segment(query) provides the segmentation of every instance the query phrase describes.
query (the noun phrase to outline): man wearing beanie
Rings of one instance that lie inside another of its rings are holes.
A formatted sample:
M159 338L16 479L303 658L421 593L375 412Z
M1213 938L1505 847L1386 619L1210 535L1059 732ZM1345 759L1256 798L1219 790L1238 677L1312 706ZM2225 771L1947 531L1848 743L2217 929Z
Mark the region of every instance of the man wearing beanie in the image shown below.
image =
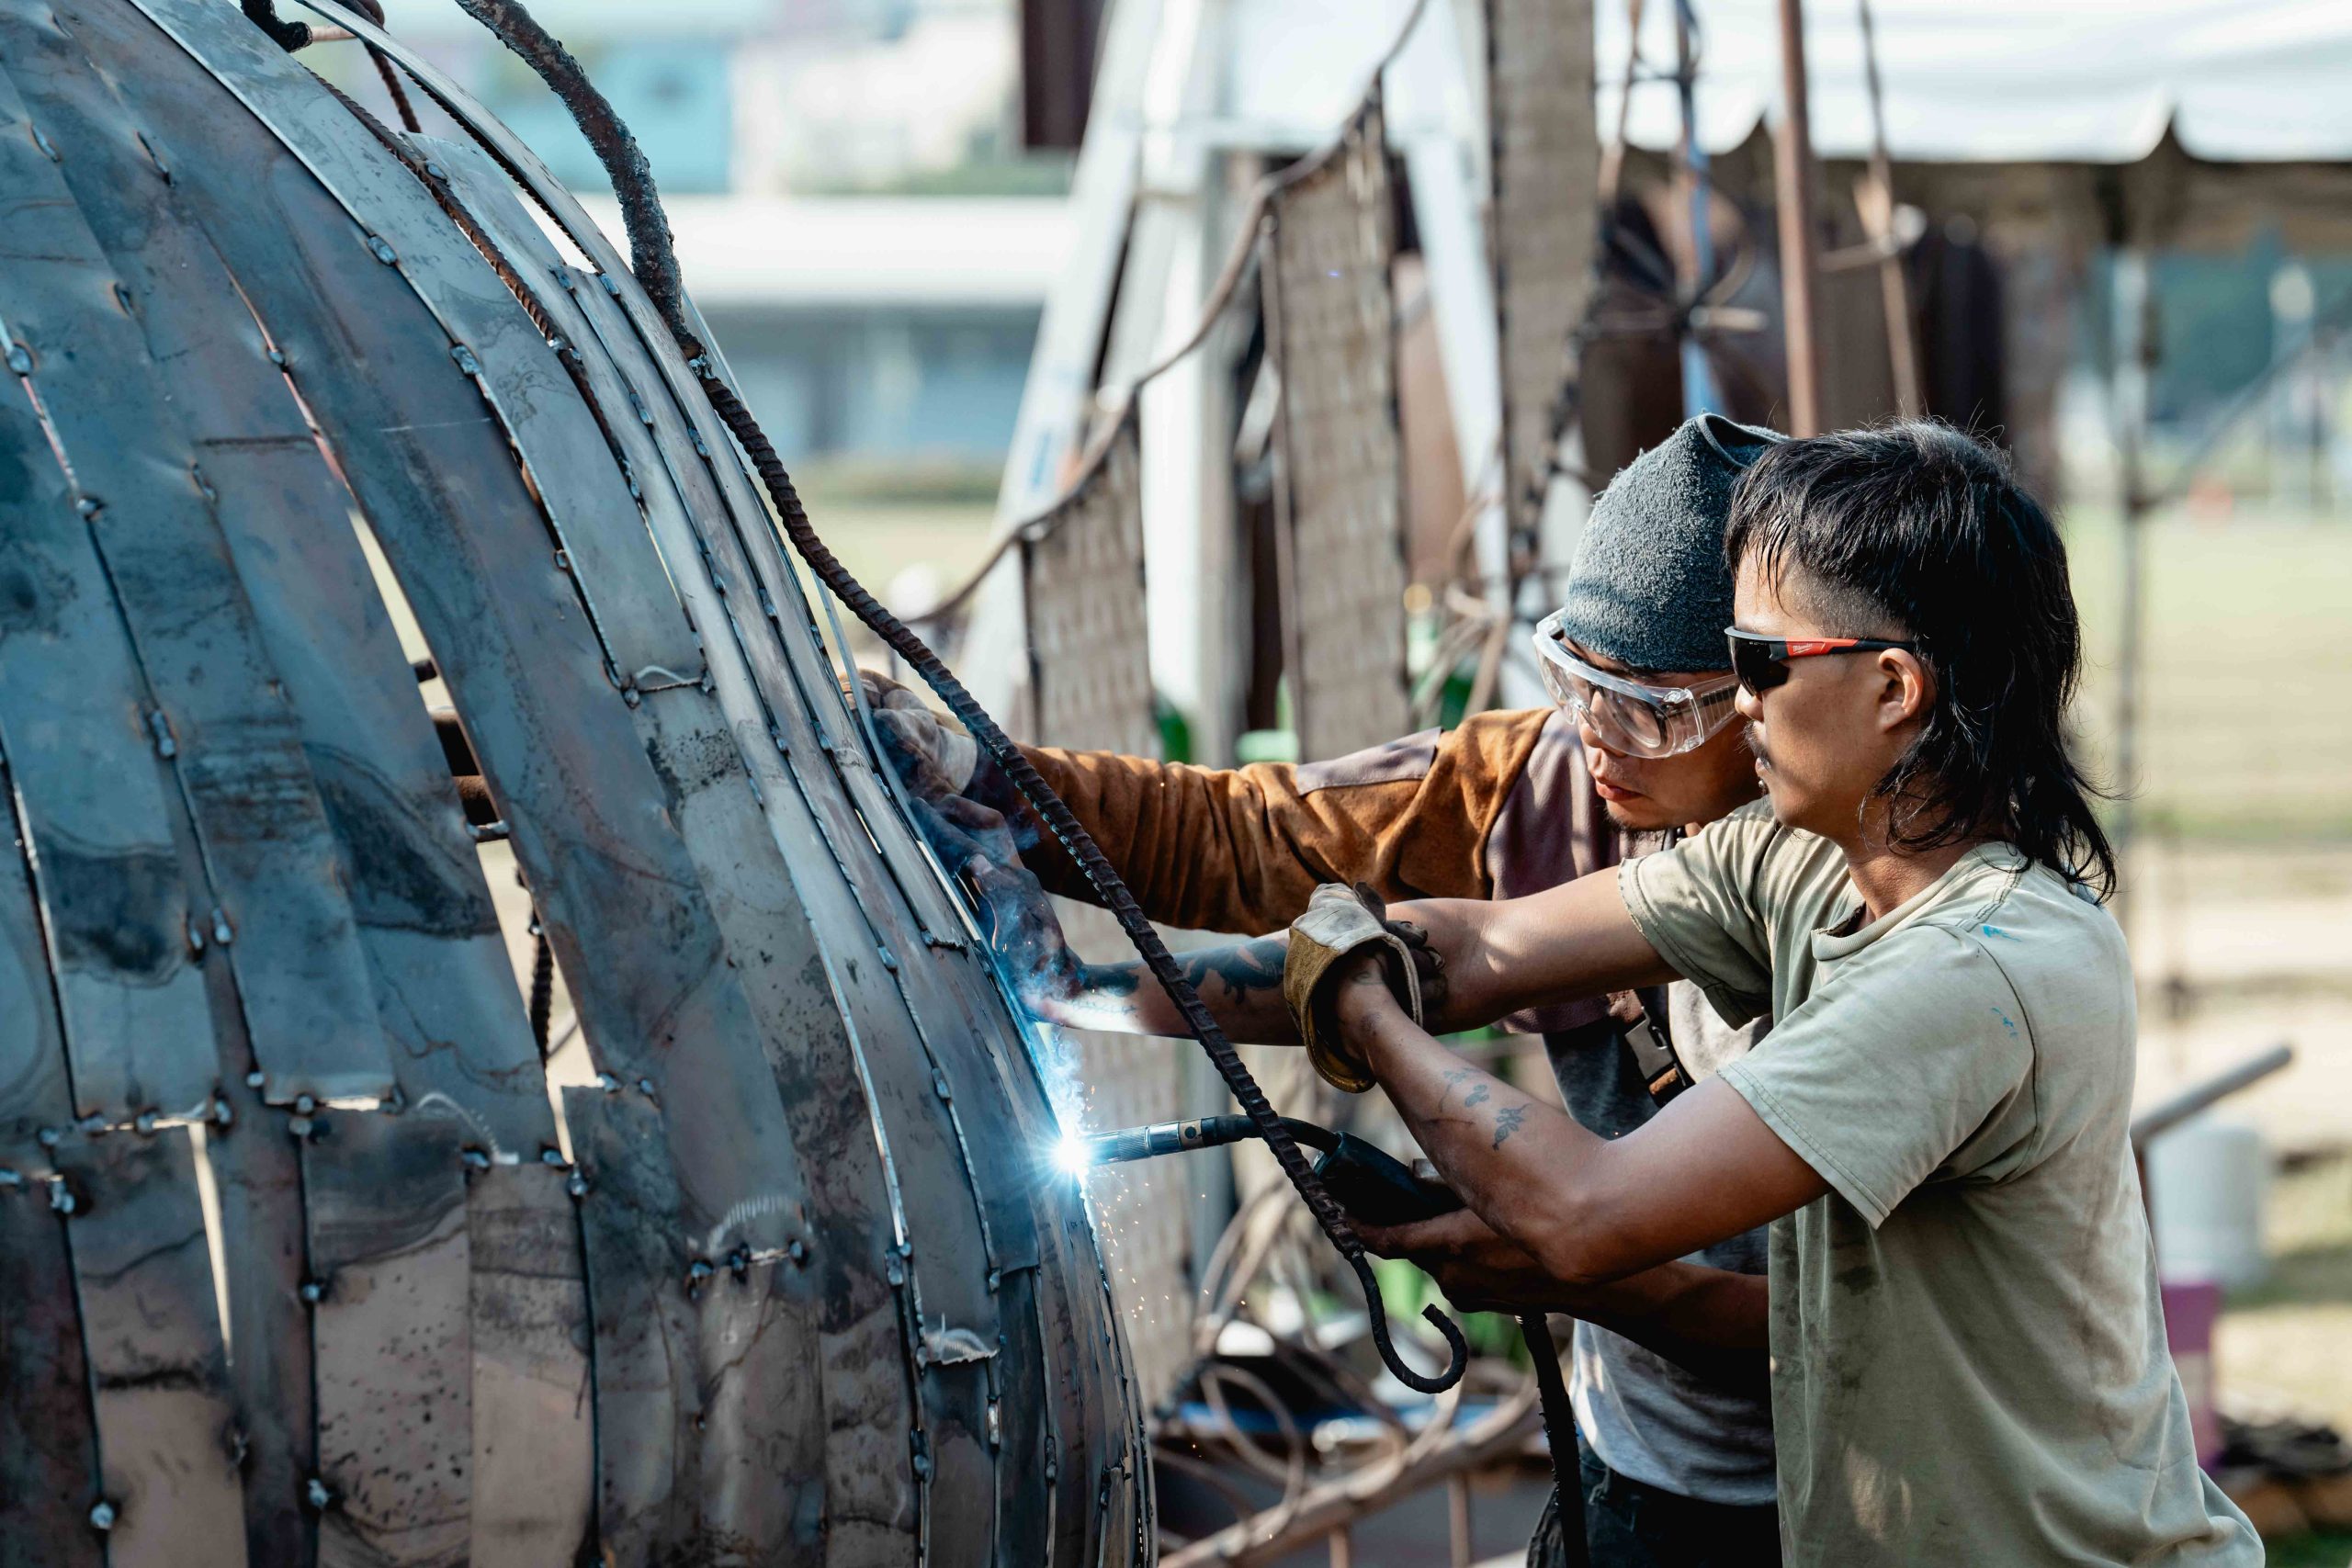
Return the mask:
M1564 606L1544 623L1538 649L1557 708L1475 715L1451 732L1428 731L1334 761L1213 770L1111 754L1026 748L1030 759L1102 845L1152 919L1178 927L1252 935L1283 929L1322 883L1365 884L1385 898L1520 897L1611 868L1754 799L1758 781L1733 709L1724 629L1734 620L1723 542L1733 483L1779 435L1702 415L1627 467L1596 501L1577 551ZM1630 1337L1578 1321L1569 1352L1590 1562L1609 1568L1778 1562L1774 1462L1763 1365L1691 1369ZM1566 1107L1589 1130L1613 1138L1641 1125L1665 1099L1745 1052L1770 1021L1729 1030L1686 983L1655 993L1629 993L1516 1017L1507 1027L1542 1033ZM959 794L1017 822L1034 819L1011 786L910 694L868 673L867 686L901 772L927 797ZM1022 833L1026 866L1053 892L1085 899L1086 884L1047 834ZM1761 1229L1708 1247L1696 1260L1743 1273L1766 1271ZM1548 1508L1529 1562L1563 1561L1556 1516ZM1279 988L1278 975L1204 976L1204 987Z

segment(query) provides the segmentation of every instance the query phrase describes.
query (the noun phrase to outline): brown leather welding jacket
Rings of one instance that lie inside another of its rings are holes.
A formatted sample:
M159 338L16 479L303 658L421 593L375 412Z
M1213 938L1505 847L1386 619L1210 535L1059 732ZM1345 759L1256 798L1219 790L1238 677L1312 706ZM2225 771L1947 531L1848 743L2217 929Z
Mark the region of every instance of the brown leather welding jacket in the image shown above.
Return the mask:
M1301 764L1259 763L1225 771L1106 753L1023 748L1033 763L1102 845L1151 919L1172 927L1253 935L1285 928L1321 883L1365 881L1390 902L1422 897L1496 898L1529 895L1616 863L1621 849L1585 769L1581 747L1565 716L1551 709L1480 713L1450 731L1429 730L1336 760ZM1023 858L1050 891L1091 902L1082 876L1047 834ZM1507 1029L1550 1032L1598 1021L1608 1010L1604 1002L1577 1002L1507 1021ZM1008 787L977 782L975 792L999 809L1016 805Z

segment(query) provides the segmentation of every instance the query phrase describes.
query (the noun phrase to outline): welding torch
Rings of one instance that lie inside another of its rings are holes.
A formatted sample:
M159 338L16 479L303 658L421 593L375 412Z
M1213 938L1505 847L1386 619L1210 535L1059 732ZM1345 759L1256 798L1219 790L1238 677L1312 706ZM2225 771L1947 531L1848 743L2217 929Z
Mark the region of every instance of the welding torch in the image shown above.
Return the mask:
M1354 1219L1389 1227L1431 1218L1464 1208L1464 1200L1431 1172L1423 1174L1363 1139L1298 1119L1283 1116L1282 1122L1300 1145L1318 1150L1314 1174ZM1554 1472L1566 1561L1574 1566L1587 1562L1581 1478L1577 1470L1574 1415L1544 1314L1529 1311L1517 1320L1532 1359ZM1065 1139L1059 1163L1075 1176L1098 1166L1127 1163L1182 1152L1226 1145L1261 1135L1249 1115L1227 1114L1118 1129Z
M1364 1139L1295 1118L1280 1118L1297 1144L1319 1151L1314 1172L1350 1214L1374 1224L1395 1225L1434 1217L1464 1207L1462 1199L1434 1176L1423 1176ZM1255 1122L1245 1114L1227 1114L1118 1129L1066 1139L1059 1162L1073 1173L1182 1152L1223 1146L1261 1135Z

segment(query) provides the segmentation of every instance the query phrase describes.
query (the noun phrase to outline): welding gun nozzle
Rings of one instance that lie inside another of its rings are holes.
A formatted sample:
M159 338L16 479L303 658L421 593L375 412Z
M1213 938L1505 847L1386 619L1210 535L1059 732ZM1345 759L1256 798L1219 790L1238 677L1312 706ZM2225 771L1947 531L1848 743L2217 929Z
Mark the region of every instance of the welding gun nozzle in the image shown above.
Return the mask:
M1229 1114L1118 1129L1092 1134L1082 1140L1088 1166L1133 1162L1170 1154L1225 1145L1260 1136L1259 1130L1247 1114ZM1290 1118L1282 1119L1296 1139L1319 1148L1329 1146L1333 1134L1317 1126Z

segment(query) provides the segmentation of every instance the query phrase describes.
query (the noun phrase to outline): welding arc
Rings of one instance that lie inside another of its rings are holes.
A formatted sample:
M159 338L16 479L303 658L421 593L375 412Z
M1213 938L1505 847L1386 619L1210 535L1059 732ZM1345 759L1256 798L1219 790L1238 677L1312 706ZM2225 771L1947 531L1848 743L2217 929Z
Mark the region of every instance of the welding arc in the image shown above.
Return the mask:
M746 405L724 381L685 317L682 282L669 228L648 162L627 127L573 58L516 0L457 0L458 6L534 70L557 95L603 164L616 193L630 246L632 270L700 378L713 407L750 458L775 506L784 533L826 588L923 678L1028 799L1137 950L1336 1250L1358 1277L1374 1344L1389 1371L1408 1387L1433 1394L1456 1385L1466 1370L1469 1350L1459 1326L1431 1304L1422 1311L1449 1344L1450 1365L1434 1378L1406 1365L1393 1343L1377 1283L1346 1212L1327 1191L1234 1047L1184 976L1128 888L1075 815L934 652L858 581L815 533L784 465Z

